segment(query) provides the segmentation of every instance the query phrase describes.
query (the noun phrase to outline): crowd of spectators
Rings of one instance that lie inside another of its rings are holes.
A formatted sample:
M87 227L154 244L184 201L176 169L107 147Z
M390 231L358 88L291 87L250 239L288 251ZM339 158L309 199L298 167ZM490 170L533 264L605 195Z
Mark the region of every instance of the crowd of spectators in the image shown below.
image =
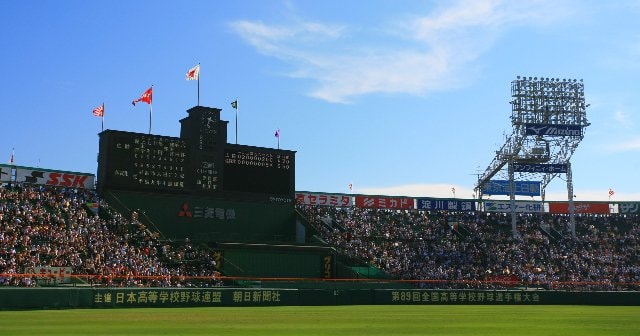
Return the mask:
M69 269L71 274L82 275L81 280L93 285L116 286L208 286L219 285L218 272L213 257L213 252L205 248L193 247L189 241L179 242L161 241L157 234L147 229L137 218L135 212L126 218L111 208L91 190L53 187L26 184L10 187L0 186L0 285L33 286L43 282L56 280L57 275L50 273L52 268ZM104 216L93 213L87 205L99 201ZM21 274L31 274L28 276L17 276ZM42 270L50 270L46 274Z
M410 281L427 288L503 288L507 286L525 286L553 289L615 290L640 289L640 215L576 215L576 239L571 236L566 215L537 214L519 214L517 220L518 235L515 239L511 231L511 216L501 213L366 209L354 207L299 206L299 209L318 232L319 237L343 254L375 266L395 279ZM134 212L125 217L111 208L91 190L28 185L0 186L0 286L36 286L56 276L42 273L42 269L63 268L80 277L80 281L99 286L221 286L215 252L204 246L194 246L189 240L174 242L161 239L157 233L145 227ZM100 203L100 214L91 211L87 204Z
M512 286L525 286L552 289L611 290L640 289L640 217L636 215L576 215L576 240L571 237L567 215L533 214L520 214L517 219L518 237L514 238L511 229L511 214L472 212L451 212L367 209L351 207L344 208L298 205L324 241L350 256L364 260L396 278L416 281L421 287L452 288L502 288Z

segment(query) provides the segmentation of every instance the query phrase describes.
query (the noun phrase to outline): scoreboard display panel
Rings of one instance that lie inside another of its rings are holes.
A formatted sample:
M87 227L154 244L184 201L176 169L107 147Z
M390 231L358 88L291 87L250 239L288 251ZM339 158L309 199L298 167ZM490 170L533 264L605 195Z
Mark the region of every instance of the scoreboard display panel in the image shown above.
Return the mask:
M101 141L101 153L107 152L104 161L99 164L103 169L99 174L100 184L115 187L125 187L129 189L141 189L167 191L179 191L185 189L188 173L185 168L187 156L187 145L182 139L162 136L113 131Z
M224 155L224 191L280 195L292 195L294 192L294 176L293 172L294 162L294 153L289 151L251 148L226 148Z
M180 193L219 198L256 201L267 201L273 203L293 203L295 192L295 151L250 146L227 143L226 134L227 121L220 120L220 109L197 106L188 110L189 116L181 120L181 130L180 137L174 137L110 130L100 132L100 151L98 159L98 191L102 192L110 188L120 190Z
M160 192L173 192L224 197L227 192L237 197L244 194L243 199L267 199L271 196L285 197L293 199L295 192L295 151L289 151L238 145L227 145L219 155L214 151L205 151L195 150L188 143L179 138L115 131L105 131L101 136L98 176L98 187L100 191L111 188L122 190Z

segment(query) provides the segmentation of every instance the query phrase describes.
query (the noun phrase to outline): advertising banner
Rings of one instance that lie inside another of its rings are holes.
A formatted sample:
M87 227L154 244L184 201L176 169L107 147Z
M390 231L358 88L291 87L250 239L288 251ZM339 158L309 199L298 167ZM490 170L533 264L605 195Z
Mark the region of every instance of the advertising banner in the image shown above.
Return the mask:
M544 210L543 204L540 202L531 202L515 201L515 212L520 213L534 213L543 212ZM485 212L496 212L511 213L511 205L510 201L484 201L484 208Z
M563 125L541 124L525 124L526 135L534 135L541 136L545 135L550 136L582 136L582 126L578 125Z
M16 182L23 183L30 183L34 184L56 186L87 189L93 189L95 176L91 174L57 171L33 168L16 167Z
M6 165L0 165L0 182L10 182L11 180L11 176L12 166Z
M597 203L575 202L574 205L574 213L591 214L610 214L609 203ZM569 202L555 202L553 203L549 203L549 212L555 214L569 214Z
M476 202L470 200L448 199L439 199L421 198L416 199L417 209L420 210L441 210L464 211L476 211Z
M296 192L296 204L315 205L331 206L344 207L348 207L352 206L352 198L350 195L338 194L307 193L307 192Z
M540 173L567 173L568 168L566 164L542 164L520 163L514 163L513 168L514 166L514 172L519 172Z
M67 284L71 283L72 267L65 267L45 266L36 267L34 273L39 275L35 278L39 284Z
M414 202L413 198L399 197L389 197L367 196L356 196L356 207L366 208L389 209L414 209Z
M486 195L510 195L511 191L510 184L508 180L490 180L482 186L482 193ZM514 181L515 191L514 195L533 196L541 196L541 183L538 181Z
M638 213L640 212L640 202L626 202L622 203L618 203L618 205L619 213L623 214Z

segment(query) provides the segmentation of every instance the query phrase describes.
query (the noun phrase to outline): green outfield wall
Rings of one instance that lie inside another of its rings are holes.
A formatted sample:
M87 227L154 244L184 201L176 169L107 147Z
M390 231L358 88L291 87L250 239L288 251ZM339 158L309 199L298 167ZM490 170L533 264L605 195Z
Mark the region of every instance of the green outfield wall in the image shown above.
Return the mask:
M225 274L231 274L236 276L253 277L298 277L319 278L323 277L325 266L323 254L318 254L281 250L237 250L232 249L223 251L224 255L224 260L219 269ZM330 259L333 256L328 255Z
M298 289L263 288L246 289L241 288L97 288L0 288L0 309L6 310L27 309L109 308L155 307L236 306L288 306L321 305L464 305L472 304L481 305L640 305L640 292L573 292L551 291L499 290L494 291L480 290L415 290L383 289Z
M216 243L209 245L217 257L216 261L217 267L225 276L268 278L334 278L335 252L332 248L319 246L297 245L250 244L238 243Z

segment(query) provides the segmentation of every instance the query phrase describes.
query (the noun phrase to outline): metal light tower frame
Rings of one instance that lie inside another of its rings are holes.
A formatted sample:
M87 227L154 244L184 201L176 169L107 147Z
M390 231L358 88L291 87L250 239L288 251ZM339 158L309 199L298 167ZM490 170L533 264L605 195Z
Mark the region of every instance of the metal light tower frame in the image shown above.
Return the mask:
M515 192L515 181L540 181L542 202L545 198L545 187L562 172L566 174L571 233L575 239L575 223L573 197L573 186L570 159L584 137L584 129L590 125L586 117L586 109L583 80L536 77L519 77L511 83L512 101L512 112L511 116L512 132L479 179L476 187L480 199L482 199L482 186L493 178L498 177L509 181L513 237L519 237L516 225Z

